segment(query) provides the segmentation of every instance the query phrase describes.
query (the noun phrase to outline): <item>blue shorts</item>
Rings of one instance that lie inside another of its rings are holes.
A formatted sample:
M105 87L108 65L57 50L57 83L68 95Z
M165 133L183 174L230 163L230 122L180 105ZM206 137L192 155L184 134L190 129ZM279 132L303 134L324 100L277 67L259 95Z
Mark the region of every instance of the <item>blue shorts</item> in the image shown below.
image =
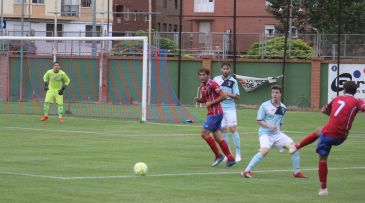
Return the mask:
M223 118L223 114L218 114L220 115L211 115L207 117L205 122L203 126L203 128L210 131L211 132L215 132L217 130L221 130L221 123Z
M324 156L328 156L330 152L332 146L334 145L336 146L341 144L346 139L335 139L331 137L325 135L321 132L318 143L317 142L317 147L316 151L319 155Z

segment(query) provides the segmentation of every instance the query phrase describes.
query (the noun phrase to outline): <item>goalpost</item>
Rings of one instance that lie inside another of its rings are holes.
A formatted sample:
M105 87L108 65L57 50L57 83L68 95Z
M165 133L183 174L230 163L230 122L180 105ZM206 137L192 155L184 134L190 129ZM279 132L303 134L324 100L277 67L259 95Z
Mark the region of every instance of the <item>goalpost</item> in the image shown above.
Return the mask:
M147 78L148 72L147 67L148 55L148 38L143 36L133 37L40 37L34 36L36 37L22 36L1 36L0 41L1 45L7 44L12 41L21 41L21 45L25 41L49 41L54 42L54 45L60 41L68 42L77 41L100 41L104 42L109 41L141 41L143 42L142 77L142 93L141 98L142 96L141 107L141 121L146 123L147 119L147 85L148 83ZM99 87L99 92L102 92L102 83L101 79L104 75L102 67L100 70ZM56 47L59 45L55 45L53 48L53 61L57 58L58 53ZM23 67L20 67L20 73Z
M169 83L170 79L167 64L167 54L152 55L150 68L148 64L148 38L144 36L132 37L38 37L0 36L0 59L6 59L1 63L0 75L8 75L7 81L0 81L0 113L37 114L42 114L45 94L43 87L43 76L46 71L52 68L52 62L56 60L60 62L63 70L67 73L71 80L70 86L65 92L64 96L66 113L75 116L108 118L129 119L139 120L143 122L149 121L156 122L175 122L198 121L198 117L190 113L176 96L174 86ZM53 104L49 114L54 114L58 111ZM7 92L5 96L3 92Z

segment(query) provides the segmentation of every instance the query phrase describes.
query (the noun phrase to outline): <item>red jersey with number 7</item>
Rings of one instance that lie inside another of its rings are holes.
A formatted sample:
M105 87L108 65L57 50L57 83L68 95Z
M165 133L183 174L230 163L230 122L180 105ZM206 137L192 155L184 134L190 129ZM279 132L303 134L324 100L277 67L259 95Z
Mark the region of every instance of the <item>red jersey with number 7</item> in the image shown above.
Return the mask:
M324 107L330 112L330 116L329 120L322 130L322 133L327 136L331 137L335 139L346 139L350 129L351 129L352 123L358 111L365 111L365 105L363 100L355 98L353 95L347 94L343 96L339 96L334 99L328 104Z

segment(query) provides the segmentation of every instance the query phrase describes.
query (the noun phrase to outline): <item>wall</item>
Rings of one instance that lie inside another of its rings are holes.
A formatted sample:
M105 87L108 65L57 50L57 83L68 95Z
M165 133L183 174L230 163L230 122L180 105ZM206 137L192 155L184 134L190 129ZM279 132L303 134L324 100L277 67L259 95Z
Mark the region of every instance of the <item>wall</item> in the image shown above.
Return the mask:
M311 80L312 69L312 65L311 61L301 61L297 60L288 62L286 68L286 76L284 80L285 87L284 92L284 103L289 106L310 107L317 106L321 107L327 103L327 84L328 62L321 61L320 72L320 81L319 86L313 86L313 89L320 89L319 98L315 99L312 98L311 89L313 84ZM202 60L182 60L180 87L180 96L182 103L189 105L194 105L194 98L200 83L197 72L202 65ZM282 65L281 60L250 60L238 60L237 65L237 74L248 76L259 77L279 76L282 72ZM46 57L29 60L25 57L24 64L24 79L23 83L24 93L23 98L28 99L32 98L31 82L29 74L35 70L41 69L41 73L37 73L40 81L44 70L51 68L52 57L47 58ZM73 58L71 63L69 59L59 59L66 70L77 69L79 76L83 71L90 78L94 79L89 81L98 81L98 67L97 59L90 58L86 59ZM246 93L240 86L241 96L239 104L256 106L262 102L270 98L270 88L271 84L266 84L252 92ZM20 78L20 62L19 57L10 57L9 63L10 67L9 77L10 79L10 100L15 101L19 100ZM140 61L119 58L117 59L111 59L109 64L120 67L128 67L128 71L136 76L136 79L131 81L133 83L140 83L141 68ZM177 95L178 87L178 60L171 58L166 62L153 61L154 64L163 63L167 66L168 79L169 84ZM220 61L212 60L212 76L220 75ZM109 86L114 84L109 84L108 90L109 96L115 87ZM110 68L107 70L109 75L108 82L113 73ZM91 95L92 99L97 98L96 92L93 91ZM97 89L97 82L94 82L92 89ZM282 80L280 78L276 84L281 85ZM72 76L73 81L77 81L77 76ZM318 101L320 104L312 104L311 101ZM77 83L73 84L76 88ZM84 84L88 83L85 80Z

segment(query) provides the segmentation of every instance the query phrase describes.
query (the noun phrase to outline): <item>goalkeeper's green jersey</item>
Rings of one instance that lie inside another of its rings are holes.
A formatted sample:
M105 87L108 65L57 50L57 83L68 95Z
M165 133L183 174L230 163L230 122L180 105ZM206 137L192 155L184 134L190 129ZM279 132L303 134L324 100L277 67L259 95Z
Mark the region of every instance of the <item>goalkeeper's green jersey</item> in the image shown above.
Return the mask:
M49 84L49 86L48 86L50 90L60 90L63 86L64 85L68 86L70 82L70 80L66 73L60 69L58 73L56 73L52 70L54 69L49 69L45 74L43 78L44 82L48 82Z

